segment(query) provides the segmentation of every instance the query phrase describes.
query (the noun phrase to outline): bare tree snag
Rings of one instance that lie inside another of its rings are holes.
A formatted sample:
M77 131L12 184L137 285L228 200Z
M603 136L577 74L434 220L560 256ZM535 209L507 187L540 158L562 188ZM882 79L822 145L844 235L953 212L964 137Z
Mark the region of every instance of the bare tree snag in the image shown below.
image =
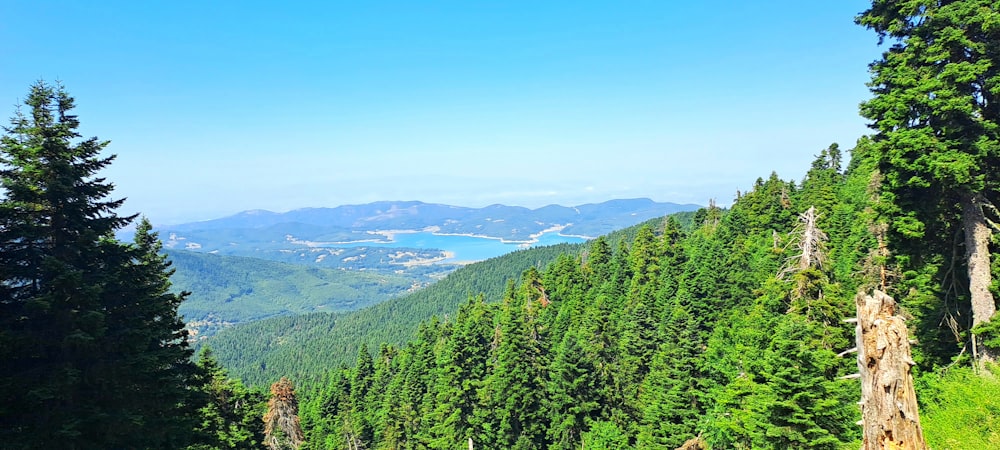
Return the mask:
M826 251L825 244L829 238L817 225L819 215L814 207L811 207L799 215L799 223L791 233L796 238L795 243L799 250L798 254L792 258L794 262L785 267L778 275L780 279L789 273L795 273L807 270L811 268L822 268L826 262Z
M857 332L858 366L862 387L861 401L863 436L862 450L888 449L911 450L927 450L920 425L917 403L910 370L913 364L907 330L904 319L896 315L896 304L893 298L881 291L874 290L873 296L860 291L855 298L857 309Z
M972 311L973 327L990 320L996 312L995 300L990 290L991 280L990 253L989 246L992 235L992 230L989 225L983 209L985 201L980 195L970 195L962 199L962 219L965 238L966 262L970 288L970 295ZM996 359L994 354L980 345L978 336L972 335L972 346L973 354L980 366L986 362L992 362Z
M825 261L825 253L824 244L828 239L825 233L819 229L816 223L819 216L812 205L806 212L800 215L800 220L803 224L802 235L799 245L801 250L798 266L799 270L805 270L811 267L821 267Z
M265 447L271 450L297 449L304 441L304 437L297 414L298 406L292 383L287 378L283 377L271 386L271 397L268 404L268 410L264 417L265 427L265 437L264 441Z

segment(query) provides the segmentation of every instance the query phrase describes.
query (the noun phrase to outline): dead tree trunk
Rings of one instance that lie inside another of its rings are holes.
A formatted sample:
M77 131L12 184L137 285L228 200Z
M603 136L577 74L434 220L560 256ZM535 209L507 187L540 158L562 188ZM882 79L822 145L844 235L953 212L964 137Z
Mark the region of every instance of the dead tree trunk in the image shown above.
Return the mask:
M857 309L857 333L858 365L862 388L861 406L863 421L863 441L862 450L890 449L909 450L927 450L919 420L917 403L910 369L914 363L911 358L907 328L902 318L896 315L896 304L893 298L881 291L874 289L874 296L859 292L855 298Z
M972 311L973 327L990 320L996 312L995 299L990 291L990 287L992 283L989 245L992 237L992 230L988 224L983 208L984 199L977 195L969 195L962 199L962 218L965 237L966 262L970 286L970 294ZM990 351L982 346L978 336L972 334L972 353L981 367L982 363L995 361L995 355Z
M298 406L292 383L287 378L283 377L271 386L271 396L268 406L268 410L264 417L265 427L265 433L264 446L270 450L277 450L296 449L303 443L304 439L297 414Z
M822 266L826 257L825 254L824 244L828 239L825 233L818 228L817 224L818 216L815 207L811 206L806 212L800 215L800 220L802 224L802 234L799 242L799 246L802 252L799 259L798 268L800 271L808 269L812 267L818 267Z

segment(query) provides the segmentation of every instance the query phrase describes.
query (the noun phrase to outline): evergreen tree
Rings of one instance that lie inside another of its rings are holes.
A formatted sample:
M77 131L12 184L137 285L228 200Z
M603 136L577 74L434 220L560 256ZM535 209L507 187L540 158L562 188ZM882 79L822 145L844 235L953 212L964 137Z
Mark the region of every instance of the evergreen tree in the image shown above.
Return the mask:
M604 421L591 424L590 430L583 435L581 449L584 450L626 450L632 448L629 444L627 435L621 429L618 425L612 422Z
M485 405L490 417L484 425L484 436L480 440L492 447L523 450L545 448L548 425L545 388L547 361L545 331L539 327L537 316L542 305L539 274L532 267L524 275L520 287L506 298L498 316L495 351L490 355L494 362L493 369L484 387Z
M570 329L578 327L585 307L584 297L589 287L581 269L580 260L564 254L548 267L544 274L545 298L545 303L556 303L550 308L546 307L541 319L545 321L550 333L558 339Z
M712 393L714 407L708 422L708 438L717 447L745 450L769 447L765 436L766 426L767 408L776 401L769 385L755 381L750 374L741 373L723 388Z
M857 414L852 400L856 398L855 387L835 380L837 360L831 351L823 348L821 341L815 337L820 334L816 324L797 314L787 314L776 329L772 345L766 357L767 365L765 374L774 396L774 401L767 408L766 438L774 448L798 448L837 449L857 431L850 425Z
M843 177L840 171L841 152L838 144L834 143L827 148L822 150L814 160L811 167L803 181L796 204L800 205L799 210L815 207L818 211L821 219L828 219L839 201L838 196L838 189ZM820 224L823 228L827 228L827 222L821 220Z
M233 449L257 449L264 443L264 424L261 419L265 413L266 401L263 393L246 388L241 381L229 377L226 372L215 360L209 347L205 346L200 352L197 365L200 370L200 376L205 378L204 389L209 397L209 402L200 410L201 422L196 429L206 437L206 443L192 446L188 450Z
M578 334L579 338L578 342L586 362L593 367L595 385L593 386L600 409L597 416L604 421L611 417L614 410L619 409L624 401L616 392L617 378L619 377L618 324L608 318L613 316L613 305L606 295L594 292L595 298L591 299L585 310Z
M439 357L437 385L435 385L436 407L433 417L432 431L435 437L431 448L454 448L456 444L464 442L471 438L475 440L478 423L475 414L475 409L479 404L478 395L486 377L490 346L493 335L493 317L482 296L471 297L459 310L456 316L452 334Z
M367 395L366 402L366 415L373 431L372 441L370 447L375 448L384 448L383 439L392 439L398 435L397 424L391 421L392 412L386 398L387 391L392 381L397 375L399 368L399 351L394 347L383 342L379 347L377 357L374 361L374 371L372 379L372 386ZM399 448L396 444L390 448Z
M350 407L350 380L348 368L340 368L329 372L321 388L304 404L300 415L305 439L304 449L313 450L346 448L342 425L347 419Z
M133 220L114 213L123 200L108 200L113 186L97 174L114 160L99 154L109 143L95 138L80 140L78 118L71 113L75 103L62 87L39 82L33 86L26 100L28 114L18 111L0 142L0 185L4 189L0 203L0 330L0 342L5 369L0 378L0 422L4 423L0 436L6 448L182 448L192 440L199 403L193 396L196 372L176 308L184 296L169 293L169 263L158 253L159 245L147 222L141 223L133 246L114 241L114 232Z
M591 243L586 256L585 265L585 274L589 279L589 284L593 286L599 286L606 281L610 280L612 276L611 264L612 256L611 248L607 240L604 236L600 236Z
M617 390L622 402L621 417L617 419L623 425L633 426L639 422L640 413L639 398L640 384L649 372L649 366L659 345L660 314L658 310L656 297L659 268L658 245L650 227L643 227L639 231L630 249L628 262L632 276L629 281L623 308L613 317L621 324L618 356L619 372L616 378ZM633 434L634 430L623 427L628 433Z
M684 270L684 275L678 289L677 297L688 310L691 315L697 318L699 334L699 340L704 340L711 331L723 311L734 306L728 302L730 293L726 280L728 269L718 263L726 260L727 252L724 243L719 237L715 226L704 226L694 232L686 242L686 252L688 256Z
M359 348L357 361L351 375L350 403L351 407L348 419L345 424L344 437L349 447L367 446L371 444L374 436L373 424L370 415L372 411L369 402L369 394L374 381L374 362L366 344Z
M952 236L957 229L964 237L964 257L955 262L944 262L938 281L949 286L965 285L963 296L969 296L972 327L989 322L996 310L991 262L993 226L988 216L996 212L995 204L1000 195L1000 52L1000 35L997 31L998 7L994 0L909 1L874 0L871 7L857 18L858 23L895 42L871 67L873 98L862 105L861 114L871 120L876 133L873 144L879 170L884 176L885 199L899 208L892 213L892 243L906 269L914 269L937 258L950 259L954 246L950 245L937 255L924 242L938 236ZM971 348L981 361L992 361L996 356L993 350L983 348L981 340L973 338ZM964 263L967 282L944 278L952 276L948 264Z
M588 352L574 329L563 336L562 341L557 350L549 372L548 390L551 425L548 432L551 444L549 448L554 450L578 448L582 435L587 429L591 421L598 419L601 411L601 373L595 365L595 355Z
M638 448L676 448L695 435L696 422L703 409L699 401L700 393L697 383L701 376L698 370L699 343L697 339L696 323L683 305L676 305L666 327L667 341L663 343L653 359L648 376L643 380L639 393L641 413Z
M657 311L658 309L665 318L670 311L670 307L673 303L683 274L684 265L687 257L682 245L685 235L679 223L675 218L669 217L665 220L659 255L658 269L659 277L656 284ZM662 323L667 322L663 319Z

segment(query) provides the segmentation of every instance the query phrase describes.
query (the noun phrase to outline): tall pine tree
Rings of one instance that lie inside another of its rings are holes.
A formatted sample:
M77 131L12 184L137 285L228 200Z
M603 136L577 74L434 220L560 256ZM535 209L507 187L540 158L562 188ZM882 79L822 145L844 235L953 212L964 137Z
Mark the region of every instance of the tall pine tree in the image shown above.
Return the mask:
M991 260L994 225L989 217L997 218L996 202L1000 199L1000 51L1000 14L996 0L903 1L899 0L874 0L871 7L857 18L858 23L877 32L880 41L889 38L895 42L871 67L873 98L862 105L861 114L873 121L875 157L884 180L885 199L899 207L892 215L891 244L900 255L905 269L915 269L937 259L952 259L953 245L936 254L925 244L936 236L963 235L964 257L942 263L938 281L949 286L962 286L962 297L969 300L972 327L989 322L996 311ZM997 352L983 347L981 339L972 338L971 349L981 362L995 360ZM952 278L950 264L965 265L966 280Z
M113 233L133 220L114 213L123 201L109 199L113 186L97 174L114 160L100 154L109 143L93 138L80 140L78 118L71 113L75 103L62 87L37 82L24 101L28 111L17 111L0 142L0 337L4 370L0 377L0 424L0 440L6 448L178 448L188 444L199 404L191 396L196 374L176 307L184 297L169 293L169 265L159 254L156 238L144 221L132 246L113 239Z

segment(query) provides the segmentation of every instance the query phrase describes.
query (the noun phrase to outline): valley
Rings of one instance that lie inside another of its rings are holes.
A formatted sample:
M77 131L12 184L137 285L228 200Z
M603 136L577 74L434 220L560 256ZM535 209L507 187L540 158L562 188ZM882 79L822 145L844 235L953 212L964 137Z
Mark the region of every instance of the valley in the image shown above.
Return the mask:
M812 2L608 2L285 2L176 4L172 2L39 2L0 2L4 98L16 104L0 136L0 441L2 450L71 449L455 450L1000 449L1000 0Z
M227 327L273 317L319 312L346 312L369 306L425 288L465 265L494 258L519 250L561 244L580 244L593 237L671 213L696 209L697 205L661 203L646 199L632 199L566 207L553 205L536 209L496 205L478 209L418 202L384 202L328 208L309 208L280 213L255 210L213 220L168 226L159 231L165 250L176 271L172 281L175 292L192 292L179 310L196 340L204 339Z

